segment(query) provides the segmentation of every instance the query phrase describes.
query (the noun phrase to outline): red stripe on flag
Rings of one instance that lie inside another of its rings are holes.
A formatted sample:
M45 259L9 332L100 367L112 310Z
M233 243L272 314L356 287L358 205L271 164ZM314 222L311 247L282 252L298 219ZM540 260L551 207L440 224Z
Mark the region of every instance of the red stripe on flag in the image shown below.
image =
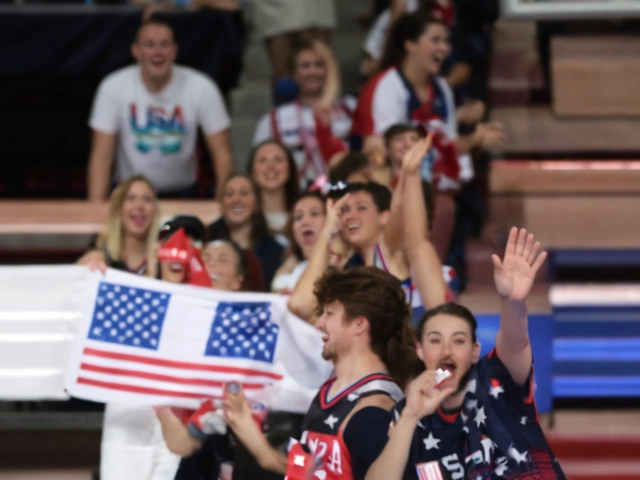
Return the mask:
M122 376L133 377L148 379L181 384L203 386L217 387L222 388L227 382L208 380L193 378L185 378L146 372L106 367L85 363L81 363L80 369L83 370ZM246 390L264 389L267 384L246 383L242 383L242 388Z
M107 382L81 377L77 377L77 383L99 387L112 390L126 391L133 393L166 396L201 399L206 398L220 399L223 397L218 397L201 393L197 393L183 392L129 385Z
M227 373L251 376L263 376L277 380L281 380L283 376L275 373L252 369L226 366L218 366L168 360L152 358L135 355L104 351L91 348L85 348L82 354L106 358L135 362L145 364L184 369L210 371L221 373Z

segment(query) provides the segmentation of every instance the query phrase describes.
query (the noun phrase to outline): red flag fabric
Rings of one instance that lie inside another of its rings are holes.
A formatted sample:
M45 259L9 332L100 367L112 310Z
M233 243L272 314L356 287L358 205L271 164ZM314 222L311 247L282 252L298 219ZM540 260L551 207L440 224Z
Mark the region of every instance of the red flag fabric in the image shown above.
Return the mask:
M160 261L172 261L182 263L186 269L185 283L192 285L207 287L212 287L211 281L198 251L191 243L183 228L180 228L165 242L161 246L158 253L158 257Z

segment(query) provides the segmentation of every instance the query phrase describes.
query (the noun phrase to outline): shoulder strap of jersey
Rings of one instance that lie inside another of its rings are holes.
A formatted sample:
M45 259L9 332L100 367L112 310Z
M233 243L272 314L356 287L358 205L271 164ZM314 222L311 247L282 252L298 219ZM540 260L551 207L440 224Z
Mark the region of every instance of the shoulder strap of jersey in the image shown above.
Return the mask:
M379 393L386 394L397 401L404 397L400 388L396 385L391 377L385 373L374 373L361 379L350 387L334 397L331 401L325 402L327 391L330 386L329 382L325 383L320 390L319 395L320 405L322 409L330 408L346 397L350 401L354 401L361 397Z
M349 396L353 399L355 394L360 398L376 394L385 394L392 398L396 402L401 400L404 396L402 391L391 377L386 378L374 378L353 391Z

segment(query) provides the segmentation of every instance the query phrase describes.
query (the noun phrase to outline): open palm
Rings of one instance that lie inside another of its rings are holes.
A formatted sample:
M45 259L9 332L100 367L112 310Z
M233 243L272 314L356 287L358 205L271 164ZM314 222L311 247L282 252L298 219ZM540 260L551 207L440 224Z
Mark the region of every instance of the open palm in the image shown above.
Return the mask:
M494 254L492 258L494 265L494 278L497 292L501 298L512 301L525 301L532 287L537 272L546 259L546 252L539 252L540 242L535 241L532 234L527 234L526 230L513 227L510 232L503 260Z

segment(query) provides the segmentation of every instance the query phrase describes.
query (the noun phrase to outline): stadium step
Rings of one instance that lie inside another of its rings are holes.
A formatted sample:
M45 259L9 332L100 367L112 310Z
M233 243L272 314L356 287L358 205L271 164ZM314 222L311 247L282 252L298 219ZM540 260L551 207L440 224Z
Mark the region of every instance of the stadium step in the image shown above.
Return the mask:
M501 148L502 156L508 158L592 158L596 157L607 158L636 155L640 153L640 137L636 134L640 127L640 119L594 119L572 118L561 119L555 116L549 106L523 106L519 107L501 107L493 109L491 113L491 120L501 122L507 138Z
M638 454L640 450L640 410L583 410L559 410L554 413L554 428L547 428L545 434L550 444L569 480L640 480L640 462ZM542 420L543 427L546 419Z
M489 91L490 100L493 106L524 105L532 103L539 97L543 97L545 86L542 70L535 44L535 22L499 20L493 31L493 52L490 70Z
M640 448L640 436L624 435L609 436L557 435L546 435L549 442L569 480L594 480L598 479L631 480L640 480L640 460L638 460L638 452Z
M554 111L557 115L587 117L640 117L640 93L637 88L637 78L640 73L640 38L636 35L599 35L564 36L553 38L551 44Z

